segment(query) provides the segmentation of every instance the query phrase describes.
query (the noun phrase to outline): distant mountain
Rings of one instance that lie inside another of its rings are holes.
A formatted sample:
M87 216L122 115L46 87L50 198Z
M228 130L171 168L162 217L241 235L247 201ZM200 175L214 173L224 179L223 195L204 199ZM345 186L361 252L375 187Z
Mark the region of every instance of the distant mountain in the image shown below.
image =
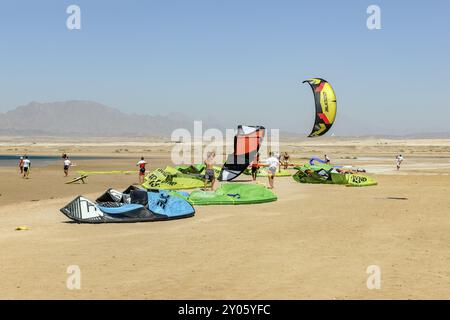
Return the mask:
M263 115L252 120L246 119L234 119L228 120L206 116L202 114L187 115L180 113L171 113L167 115L149 115L129 114L96 102L88 101L67 101L63 102L44 103L33 102L4 113L0 113L0 136L46 136L131 137L147 136L160 137L169 137L176 128L185 128L193 134L194 120L203 120L203 132L209 128L217 128L223 132L227 129L235 129L239 124L252 125L264 125L267 129L280 128L280 138L305 138L309 132L305 125L296 126L287 121L283 122L260 121L268 116ZM359 121L357 116L350 116L340 113L333 128L328 134L343 137L359 136L364 137L371 136L386 137L427 138L450 138L450 132L435 133L401 134L391 132L391 128L387 127L382 124L369 124L367 120Z
M31 135L50 136L58 135L63 136L94 136L98 137L107 136L169 136L174 129L181 128L192 130L193 120L182 114L170 114L165 116L157 115L153 116L124 113L116 109L91 101L68 101L64 102L43 103L33 102L2 114L0 112L0 135L14 135L27 136ZM204 125L213 126L212 122Z

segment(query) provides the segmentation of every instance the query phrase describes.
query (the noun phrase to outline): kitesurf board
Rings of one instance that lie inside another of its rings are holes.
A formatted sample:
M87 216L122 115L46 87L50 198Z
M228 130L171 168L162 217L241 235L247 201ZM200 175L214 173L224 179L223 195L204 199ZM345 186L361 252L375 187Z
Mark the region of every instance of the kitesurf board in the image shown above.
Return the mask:
M84 185L85 181L83 180L85 179L89 176L87 175L83 175L81 176L80 176L70 181L66 182L66 184L70 184L81 181Z

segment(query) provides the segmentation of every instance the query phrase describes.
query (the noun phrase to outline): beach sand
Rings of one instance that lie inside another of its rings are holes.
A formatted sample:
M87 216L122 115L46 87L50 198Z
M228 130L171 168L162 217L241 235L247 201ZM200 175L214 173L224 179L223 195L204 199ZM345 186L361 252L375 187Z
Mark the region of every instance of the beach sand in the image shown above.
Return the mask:
M282 150L290 151L296 163L306 162L308 156L330 154L334 163L365 167L379 181L379 186L364 188L351 188L333 185L308 185L296 183L291 177L276 179L277 202L257 205L196 207L196 215L192 218L166 222L92 225L71 223L58 209L80 194L94 199L109 187L120 190L137 181L137 174L90 175L86 184L66 185L60 162L44 167L33 168L29 181L20 178L15 167L0 167L0 299L450 299L450 140L339 139L328 139L282 142ZM71 170L70 178L77 177L76 170L134 170L140 156L144 155L152 168L169 165L171 144L163 141L111 142L92 139L86 142L45 140L22 143L20 139L2 138L0 142L0 154L56 154L110 156L116 159L98 160L80 160ZM68 266L77 265L81 271L81 290L69 290L66 286ZM366 283L369 276L366 271L370 265L379 266L381 271L381 290L368 290ZM401 172L395 172L393 159L397 153L403 153L406 159ZM27 226L29 230L15 231L17 226ZM266 184L266 179L258 177L258 182ZM393 200L388 197L407 198L407 200Z

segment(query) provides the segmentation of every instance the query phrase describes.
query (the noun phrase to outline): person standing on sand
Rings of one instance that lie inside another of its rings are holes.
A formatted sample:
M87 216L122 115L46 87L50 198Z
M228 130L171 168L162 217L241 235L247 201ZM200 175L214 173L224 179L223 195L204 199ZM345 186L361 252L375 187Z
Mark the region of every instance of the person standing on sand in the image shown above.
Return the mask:
M259 162L260 158L259 153L257 153L254 158L251 165L251 172L253 181L256 181L257 175L259 168Z
M64 171L65 177L67 177L69 172L69 169L72 164L68 157L69 156L65 156L64 161Z
M214 191L215 177L214 167L215 161L215 153L213 152L209 152L208 151L206 160L204 161L205 167L206 165L205 172L204 185L204 189L207 190L207 183L211 181L211 191Z
M287 170L288 169L290 156L289 156L288 152L284 152L282 158L283 161L282 161L284 168L284 170Z
M401 154L396 157L396 162L397 170L400 170L401 165L404 160L403 156Z
M274 187L274 180L278 167L279 169L280 163L279 158L275 156L273 152L270 152L269 154L269 158L265 160L266 166L268 166L268 175L269 185L269 189L273 189Z
M22 175L24 170L23 169L23 163L24 159L22 155L19 160L19 164L18 164L20 172L21 176Z
M141 157L141 160L135 165L139 167L139 184L143 184L144 183L144 179L146 170L146 166L147 162L144 159L144 157Z
M31 166L31 162L26 155L23 161L23 178L29 179L29 174Z
M278 167L278 171L281 172L281 154L278 152L273 152L273 155L271 155L278 159L279 163Z
M325 154L324 157L325 162L328 166L329 164L330 166L331 160L327 154Z

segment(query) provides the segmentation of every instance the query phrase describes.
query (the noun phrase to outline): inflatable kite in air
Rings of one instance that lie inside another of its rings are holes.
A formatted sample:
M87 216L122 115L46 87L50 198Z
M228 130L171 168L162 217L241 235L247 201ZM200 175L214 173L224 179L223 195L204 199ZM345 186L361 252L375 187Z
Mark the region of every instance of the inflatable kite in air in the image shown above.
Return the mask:
M237 133L234 138L234 152L229 155L220 173L219 178L220 181L230 181L234 179L244 172L253 160L260 148L265 134L265 128L261 126L245 126L239 125Z
M333 89L329 83L325 80L320 78L310 78L302 83L309 83L313 91L315 102L316 111L315 122L313 129L309 136L310 137L318 137L323 135L330 130L335 120L337 110L337 106L335 93Z

